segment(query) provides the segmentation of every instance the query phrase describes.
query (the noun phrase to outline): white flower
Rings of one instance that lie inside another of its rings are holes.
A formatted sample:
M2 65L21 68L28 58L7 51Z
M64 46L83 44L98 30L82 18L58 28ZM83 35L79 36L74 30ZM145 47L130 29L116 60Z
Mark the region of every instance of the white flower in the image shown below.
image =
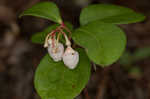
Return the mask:
M64 48L63 44L59 43L58 44L54 43L54 45L52 44L51 43L48 47L48 52L49 54L55 62L57 62L61 60L64 52Z
M66 48L66 50L63 56L63 61L66 66L71 69L74 69L77 65L79 61L79 56L78 52L74 50L69 46Z

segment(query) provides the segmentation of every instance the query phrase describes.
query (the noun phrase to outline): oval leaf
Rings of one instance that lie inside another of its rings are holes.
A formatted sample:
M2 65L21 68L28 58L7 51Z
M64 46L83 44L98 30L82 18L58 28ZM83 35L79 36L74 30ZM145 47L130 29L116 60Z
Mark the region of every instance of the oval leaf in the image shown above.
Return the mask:
M143 48L139 48L134 52L133 56L133 60L134 62L142 60L147 58L150 57L150 47L147 47Z
M78 44L84 47L87 53L87 54L91 60L97 64L102 65L109 65L116 61L121 55L123 53L126 43L126 37L121 29L116 26L112 24L103 23L97 22L93 22L91 23L81 27L74 32L72 36L74 41Z
M61 16L60 15L59 10L56 5L57 4L55 4L51 2L42 2L34 5L30 8L24 11L20 16L21 17L27 15L29 15L43 18L48 19L57 23L61 24L62 22Z
M45 40L45 39L48 34L49 33L53 30L57 28L59 25L60 24L55 24L53 25L52 25L48 27L43 31L35 34L32 36L31 41L34 43L43 44ZM70 22L65 22L65 24L72 32L73 28L72 24L68 23ZM62 37L59 39L64 39ZM66 30L65 32L67 33Z
M32 36L31 40L33 43L37 43L42 44L44 43L45 39L48 34L49 33L53 30L57 28L59 25L60 24L55 24L53 25L48 27L42 32L37 33Z
M34 84L35 82L35 87L38 93L41 97L43 99L72 99L78 95L85 86L87 83L89 79L90 75L90 63L88 58L85 53L83 49L79 49L80 59L78 66L73 70L68 69L63 63L64 62L55 62L47 55L43 58L38 67L36 71L35 79Z
M96 4L94 5L90 5L82 10L80 17L80 24L83 25L84 25L90 22L98 20L101 21L109 23L118 24L125 24L139 22L144 20L145 18L145 16L141 14L137 13L132 10L128 8L123 7L109 4Z

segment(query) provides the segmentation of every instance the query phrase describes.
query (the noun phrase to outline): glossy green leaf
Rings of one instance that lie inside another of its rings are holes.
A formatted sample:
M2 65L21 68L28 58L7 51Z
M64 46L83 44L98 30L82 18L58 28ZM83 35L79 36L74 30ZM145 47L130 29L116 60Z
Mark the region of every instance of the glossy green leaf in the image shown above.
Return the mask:
M39 3L38 3L34 5L30 8L24 11L20 16L21 17L22 16L29 15L43 18L48 19L57 23L61 24L62 22L61 16L60 15L59 10L56 5L57 4L55 4L52 2L41 2Z
M78 95L80 93L87 83L89 79L90 75L90 62L83 49L79 49L76 51L78 51L80 55L80 59L77 67L73 70L68 69L63 63L64 62L55 62L51 59L49 55L47 55L43 58L38 67L36 71L34 83L35 83L35 87L38 93L41 97L43 99L72 99Z
M47 35L49 33L53 30L57 28L59 25L60 24L55 24L53 25L52 25L46 28L44 31L37 33L32 36L31 41L34 43L43 44L45 40L45 38ZM72 32L73 28L72 24L71 24L67 22L65 22L65 24ZM63 39L63 37L62 37L59 39ZM66 33L67 33L67 32L66 31Z
M125 24L139 22L144 20L145 18L145 16L141 14L137 13L132 10L128 8L123 7L109 4L96 4L94 5L90 5L83 9L80 16L80 24L83 25L84 25L90 22L95 21L102 21L107 23L120 24Z
M125 36L123 31L118 27L112 24L103 23L97 22L93 22L81 27L76 30L75 31L72 36L74 41L81 46L84 47L87 53L87 54L91 60L97 64L99 64L103 66L112 64L113 63L120 57L124 50L126 43L126 36Z

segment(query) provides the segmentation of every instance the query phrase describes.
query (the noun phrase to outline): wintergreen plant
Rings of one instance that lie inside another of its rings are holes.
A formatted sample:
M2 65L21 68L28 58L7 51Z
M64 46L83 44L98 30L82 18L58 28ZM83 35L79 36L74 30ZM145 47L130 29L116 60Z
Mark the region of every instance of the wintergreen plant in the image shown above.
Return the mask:
M121 24L125 24L138 22L143 21L145 17L141 14L137 13L130 9L119 6L108 4L96 4L90 5L82 9L80 16L80 27L74 30L73 27L70 23L63 21L60 15L59 10L55 4L51 2L41 2L24 11L20 16L30 15L47 19L56 23L56 24L50 26L42 32L35 34L32 38L32 42L42 44L48 49L48 53L41 61L36 71L35 76L34 84L36 89L38 93L42 99L72 99L80 93L87 83L90 77L91 66L90 61L102 67L108 66L112 64L118 60L122 54L125 48L126 44L126 37L123 31L116 25ZM74 46L73 48L72 43ZM70 41L73 40L73 42Z

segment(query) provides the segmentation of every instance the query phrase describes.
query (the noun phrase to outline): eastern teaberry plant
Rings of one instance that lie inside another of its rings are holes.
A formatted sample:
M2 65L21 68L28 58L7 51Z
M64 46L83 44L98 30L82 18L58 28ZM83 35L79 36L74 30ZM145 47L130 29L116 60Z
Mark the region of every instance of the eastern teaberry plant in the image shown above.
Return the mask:
M73 27L70 23L62 21L62 19L60 15L59 10L55 4L51 2L42 2L32 6L32 7L24 11L20 16L30 15L39 17L47 19L57 23L50 26L42 32L36 34L32 36L32 42L42 44L48 49L48 53L41 61L36 71L35 76L34 84L36 89L38 93L42 99L72 99L80 93L87 83L90 77L90 69L91 71L90 61L98 65L103 67L108 66L112 64L118 60L122 54L125 48L126 44L126 37L124 33L117 25L120 24L125 24L139 22L144 20L146 18L141 14L137 13L132 10L128 8L123 7L109 4L96 4L90 5L82 9L80 16L80 27L74 30ZM73 45L79 45L81 48L73 47L72 49L72 44L71 40L74 41ZM65 43L66 46L64 46L64 41Z

